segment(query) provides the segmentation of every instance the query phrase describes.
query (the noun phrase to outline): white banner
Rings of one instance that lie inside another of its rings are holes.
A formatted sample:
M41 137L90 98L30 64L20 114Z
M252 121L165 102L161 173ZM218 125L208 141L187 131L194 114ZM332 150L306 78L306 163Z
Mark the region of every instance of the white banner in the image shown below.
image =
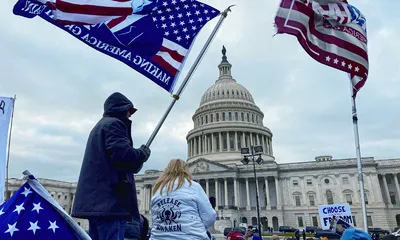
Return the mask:
M350 205L348 203L344 204L340 204L324 205L319 205L318 207L321 225L322 230L329 230L331 221L335 216L336 219L340 219L349 224L352 226L354 226Z
M9 134L9 130L14 100L13 98L0 97L0 204L4 203L5 182L6 176L6 166L7 154Z

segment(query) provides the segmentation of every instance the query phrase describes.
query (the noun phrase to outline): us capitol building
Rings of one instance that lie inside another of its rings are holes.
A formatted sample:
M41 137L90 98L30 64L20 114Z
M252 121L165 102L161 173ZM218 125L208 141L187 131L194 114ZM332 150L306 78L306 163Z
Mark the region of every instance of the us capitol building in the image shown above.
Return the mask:
M214 197L216 201L217 221L214 228L222 232L225 227L237 226L241 223L256 225L257 218L255 185L257 180L259 188L260 214L264 230L271 226L275 231L280 226L290 226L301 228L308 226L319 226L318 205L345 203L350 204L356 227L363 227L356 159L334 159L330 156L319 156L312 161L298 163L278 164L275 160L272 141L273 135L271 130L263 124L264 114L256 104L250 92L232 77L232 66L228 61L224 47L222 61L218 66L219 76L215 83L202 96L199 107L192 117L194 128L186 135L189 170L193 173L193 179L201 184L209 197ZM400 189L399 185L400 159L377 160L371 157L362 159L363 165L367 211L368 227L379 227L393 231L393 227L400 226ZM160 174L161 170L148 170L143 174L135 175L140 212L150 219L150 204L152 187ZM69 183L43 179L38 179L67 212L71 212L76 187L76 183ZM254 178L252 162L247 165L242 164L241 147L263 146L262 164L256 164L257 179ZM11 193L16 191L22 184L21 180L11 179ZM77 220L82 227L87 228L87 221Z

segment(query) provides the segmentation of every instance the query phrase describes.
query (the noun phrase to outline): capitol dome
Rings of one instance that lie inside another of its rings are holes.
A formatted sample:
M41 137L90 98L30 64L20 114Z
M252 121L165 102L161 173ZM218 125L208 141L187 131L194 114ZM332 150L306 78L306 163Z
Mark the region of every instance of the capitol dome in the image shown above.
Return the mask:
M239 84L233 79L220 79L204 93L201 101L200 105L203 105L209 102L217 100L221 100L223 101L228 99L231 100L241 100L248 101L254 104L253 98L250 92L246 88Z
M246 88L239 84L232 78L231 74L231 70L232 66L227 60L226 54L226 50L223 50L224 55L221 64L218 66L220 70L220 74L219 78L214 85L211 86L203 95L200 105L203 105L213 101L219 100L223 101L230 100L241 100L248 101L254 104L253 98L250 92Z
M241 164L240 161L243 157L240 152L241 147L259 146L263 147L262 158L266 161L274 161L272 147L272 133L268 128L263 126L263 121L264 115L256 104L251 93L243 86L235 81L231 73L232 66L227 59L225 46L223 47L222 54L222 61L218 66L219 72L219 76L215 83L210 87L206 91L201 98L200 105L193 116L194 128L187 134L188 150L188 163L200 158L205 158L217 162L225 164Z

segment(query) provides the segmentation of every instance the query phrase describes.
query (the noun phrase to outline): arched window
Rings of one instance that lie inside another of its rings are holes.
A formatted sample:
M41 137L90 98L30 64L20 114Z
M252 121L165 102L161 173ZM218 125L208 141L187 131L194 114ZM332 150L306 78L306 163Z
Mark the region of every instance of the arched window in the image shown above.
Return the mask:
M326 191L327 204L334 204L334 201L332 192L329 190Z
M235 112L235 121L238 121L238 114L239 113Z
M227 145L227 134L228 133L224 132L221 134L222 138L222 149L223 151L227 151L228 146Z
M213 120L213 114L210 114L210 121L212 124Z
M307 192L309 202L309 206L315 206L316 194L313 192L309 192L308 194Z
M219 113L216 113L216 121L219 122Z
M233 150L235 149L235 140L234 142L235 138L235 134L234 132L230 132L229 135L229 139L230 149Z
M348 190L344 190L346 191L343 191L343 193L345 201L346 202L350 205L354 204L353 203L353 195L352 191Z
M250 122L249 112L248 114L247 112L247 121Z
M230 111L228 114L228 120L231 121L232 119L232 113Z
M205 124L204 123L203 119L204 120L203 116L202 115L201 120L201 125Z
M301 194L297 193L296 193L292 196L294 197L295 205L296 207L300 207L302 206L301 199Z
M241 120L244 121L244 113L242 111L241 116Z
M208 115L206 115L205 118L205 122L207 125L208 121Z
M254 114L252 114L252 121L254 124Z
M223 112L222 115L222 121L223 121L227 120L225 118L225 112Z
M252 219L252 224L253 226L257 226L257 219L258 218L254 217Z

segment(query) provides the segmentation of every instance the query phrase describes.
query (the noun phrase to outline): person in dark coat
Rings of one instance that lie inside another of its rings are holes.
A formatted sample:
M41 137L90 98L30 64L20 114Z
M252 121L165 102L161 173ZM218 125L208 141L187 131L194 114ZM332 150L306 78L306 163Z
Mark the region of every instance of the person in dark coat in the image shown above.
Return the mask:
M302 234L303 240L306 240L306 233L304 229L303 228Z
M94 240L123 240L127 220L137 225L136 232L138 236L132 239L140 239L140 216L138 208L134 175L140 171L144 163L149 158L151 151L147 146L143 145L137 149L133 148L133 144L131 134L131 120L128 120L136 110L130 100L120 93L116 92L109 96L104 104L104 112L103 117L95 126L90 133L87 143L76 192L75 199L73 206L72 216L78 218L89 219L89 235Z
M374 232L372 235L372 240L379 240L380 238L379 233Z
M294 234L295 236L295 238L296 240L300 240L300 234L299 230L296 230Z

